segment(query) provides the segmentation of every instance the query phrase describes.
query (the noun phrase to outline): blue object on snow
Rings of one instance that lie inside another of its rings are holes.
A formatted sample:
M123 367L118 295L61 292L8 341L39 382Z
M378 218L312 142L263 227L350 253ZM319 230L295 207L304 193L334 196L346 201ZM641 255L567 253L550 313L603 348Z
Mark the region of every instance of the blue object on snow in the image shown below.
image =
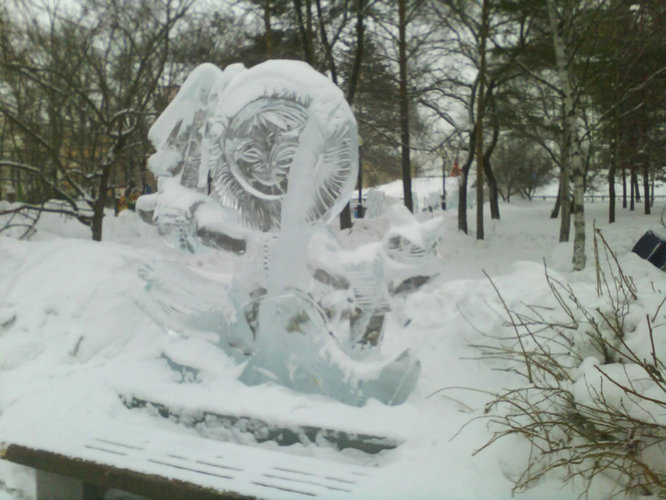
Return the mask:
M643 235L633 247L632 251L642 258L647 260L660 269L666 271L666 241L659 237L652 231L648 231Z

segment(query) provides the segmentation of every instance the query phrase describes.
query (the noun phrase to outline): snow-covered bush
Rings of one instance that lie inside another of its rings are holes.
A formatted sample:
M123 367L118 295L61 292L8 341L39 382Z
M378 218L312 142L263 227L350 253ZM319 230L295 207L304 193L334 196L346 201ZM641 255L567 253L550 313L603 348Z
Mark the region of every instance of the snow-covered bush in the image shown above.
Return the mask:
M481 449L506 436L519 435L527 439L531 447L528 462L522 473L515 477L514 491L524 491L546 475L557 474L564 481L583 479L585 493L593 482L602 477L613 480L612 495L651 495L666 497L666 321L666 298L658 280L640 288L625 272L601 233L595 228L596 286L571 285L555 277L546 269L546 280L552 296L550 305L529 306L510 308L497 290L508 319L506 326L513 334L494 345L479 346L485 357L507 361L509 369L523 375L525 384L499 394L486 406L484 417L492 421L493 436Z

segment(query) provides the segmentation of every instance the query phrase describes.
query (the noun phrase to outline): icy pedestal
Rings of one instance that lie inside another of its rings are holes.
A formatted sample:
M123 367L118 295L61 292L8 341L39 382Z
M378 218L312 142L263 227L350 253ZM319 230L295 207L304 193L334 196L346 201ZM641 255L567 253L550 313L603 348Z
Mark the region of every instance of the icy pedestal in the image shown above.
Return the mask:
M182 286L174 282L172 271L150 273L151 299L145 309L168 329L188 335L193 328L216 333L219 346L240 362L246 362L239 379L248 384L276 383L304 393L322 394L352 405L362 405L371 397L388 404L401 404L415 386L421 366L409 351L382 356L379 351L384 316L390 308L382 255L341 266L330 264L345 254L333 240L328 243L330 273L321 266L312 268L311 242L316 235L326 234L325 223L337 215L349 198L357 177L358 167L356 122L341 92L330 81L304 63L293 61L269 61L247 70L235 64L222 71L208 63L195 69L148 134L157 151L148 164L158 178L158 193L139 201L137 209L144 219L155 223L169 244L192 253L211 247L231 251L243 257L230 286L220 293L207 293L211 285L180 275ZM402 239L388 250L398 256L412 251ZM192 296L201 289L200 304ZM223 315L219 302L229 308Z

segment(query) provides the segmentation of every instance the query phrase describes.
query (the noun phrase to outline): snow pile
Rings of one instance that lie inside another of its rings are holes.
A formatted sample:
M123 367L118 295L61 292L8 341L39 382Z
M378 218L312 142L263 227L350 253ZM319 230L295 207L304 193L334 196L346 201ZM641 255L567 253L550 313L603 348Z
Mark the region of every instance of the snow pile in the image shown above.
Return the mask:
M483 412L490 395L469 389L496 392L524 383L520 377L508 371L500 361L479 359L477 345L490 343L496 336L510 337L501 302L482 270L490 275L510 309L520 309L524 304L556 306L544 275L544 258L553 277L575 288L578 297L592 308L600 304L593 265L579 273L570 273L571 244L557 244L558 222L548 218L551 203L536 201L502 205L502 221L488 221L484 242L458 232L456 211L438 212L443 239L438 248L440 275L416 291L398 298L386 325L383 349L395 353L410 348L423 363L416 389L402 406L388 407L372 399L362 408L349 407L322 396L299 394L279 386L264 384L248 387L237 381L240 368L202 331L193 336L167 330L146 314L144 270L161 266L184 269L226 286L238 261L238 256L216 250L194 255L180 253L166 246L153 227L146 225L134 213L107 214L103 243L88 242L86 229L59 216L43 217L29 242L0 237L0 428L4 438L37 416L73 421L72 432L92 428L99 422L138 423L176 433L193 433L189 429L124 405L119 396L156 399L174 409L192 409L253 417L286 426L310 425L389 436L403 442L398 448L373 455L302 443L279 449L287 454L322 458L371 467L382 498L506 498L529 458L529 443L517 437L504 439L476 456L471 455L493 435L482 420L460 428ZM626 320L628 345L642 358L651 356L645 314L654 315L666 290L666 275L629 252L644 231L658 225L659 200L651 217L620 211L616 225L606 225L602 203L587 208L589 239L594 218L615 251L626 274L631 275L639 293ZM392 223L386 212L376 218L357 220L353 228L336 234L350 252L366 244L380 245ZM15 489L31 496L30 474L24 469L0 461L0 497L16 498ZM554 473L518 498L574 498L582 491L579 483L564 485ZM583 362L571 368L575 385L599 383L598 358L581 347ZM662 306L652 324L657 354L665 354L666 306ZM596 482L589 492L590 498L603 498L613 487L613 480ZM619 380L634 373L632 366L606 365L609 375ZM168 363L200 368L192 378L178 377ZM259 443L242 434L231 436L249 446L277 447ZM645 395L653 394L654 385L636 382ZM592 245L588 244L588 262L594 262Z
M663 384L666 314L663 308L666 291L666 277L663 272L630 253L617 258L601 235L597 235L594 244L597 261L574 280L564 274L541 269L548 287L542 294L524 301L503 293L500 309L509 321L480 346L480 350L501 369L522 373L524 380L507 389L487 408L495 424L492 428L500 435L523 435L534 445L528 467L516 479L518 489L528 488L549 470L549 476L565 478L569 474L579 474L578 480L598 482L600 478L615 480L595 485L606 497L634 490L661 492L653 474L659 471L662 488L666 479L666 470L663 465L666 454L666 389ZM605 473L594 477L603 468ZM596 467L585 466L596 462Z

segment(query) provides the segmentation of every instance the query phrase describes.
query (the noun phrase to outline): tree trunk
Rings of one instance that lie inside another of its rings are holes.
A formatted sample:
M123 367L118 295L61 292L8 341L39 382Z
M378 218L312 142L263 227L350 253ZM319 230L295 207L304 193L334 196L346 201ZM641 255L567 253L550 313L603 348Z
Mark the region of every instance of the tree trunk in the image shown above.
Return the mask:
M623 206L622 208L626 209L627 207L627 191L626 172L624 162L622 162L621 165L622 188L623 196Z
M638 178L638 171L634 169L633 175L633 179L635 195L635 201L640 204L641 198L641 197Z
M612 153L608 176L609 192L609 223L614 223L616 220L616 194L615 185L617 168L620 161L620 147L621 139L619 125L619 118L616 118L615 122L614 141L614 147Z
M477 134L476 155L477 163L476 230L476 238L480 240L484 239L484 216L483 212L484 204L484 162L483 139L483 125L485 109L486 45L486 41L488 33L488 0L483 0L482 6L481 31L480 35L479 52L480 59L479 70L477 111Z
M330 72L333 83L338 84L337 72L337 68L331 44L328 39L325 20L324 19L321 4L321 0L315 0L318 22L322 45L324 46L326 63Z
M582 270L585 266L585 229L584 206L584 178L580 152L578 145L576 144L572 153L572 173L574 189L573 204L574 238L574 246L572 260L574 270ZM576 134L574 139L577 143L578 139ZM573 122L575 123L575 118L572 113Z
M651 202L649 180L649 162L646 160L644 160L643 167L643 189L644 207L644 211L645 215L650 215L651 211Z
M615 197L616 196L615 189L615 177L617 158L617 154L614 154L609 167L608 178L609 209L609 223L614 223L616 218L615 210L616 206Z
M584 207L584 167L578 138L576 112L574 105L574 99L570 76L567 64L565 45L560 32L560 26L567 26L566 20L560 24L553 0L547 0L547 4L553 40L559 82L563 97L564 113L570 153L569 157L574 188L573 206L574 216L574 244L572 260L574 270L582 270L585 265L585 230Z
M565 130L562 147L560 165L560 178L559 197L561 216L559 239L560 242L568 242L570 238L571 208L571 203L569 195L570 186L569 165L569 149L567 128L567 124L564 123Z
M398 0L399 27L399 90L400 112L401 136L401 157L404 203L407 208L413 212L413 206L411 182L410 144L409 121L408 115L409 111L409 106L407 90L407 65L406 42L406 0Z
M272 58L272 38L271 21L271 17L270 0L264 0L263 9L263 15L265 34L265 46L267 60L268 59Z
M493 94L494 82L490 82L486 99L491 105L493 123L493 133L491 143L485 153L483 159L484 173L489 188L488 195L491 215L491 219L499 220L500 217L497 182L491 167L491 156L498 142L499 134L499 121L497 117L495 100Z
M301 39L305 62L311 65L314 65L314 56L312 44L311 33L308 33L308 27L306 26L306 22L303 18L303 16L301 0L293 0L293 3L296 14L299 32Z
M306 38L309 49L313 63L316 63L315 59L314 40L312 5L311 0L305 0L306 14Z
M356 47L350 80L348 84L346 97L349 105L351 106L354 98L360 76L364 44L364 16L365 0L358 0L357 9L356 32ZM347 203L340 214L340 229L346 229L352 227L351 209L349 203ZM359 179L362 167L359 154ZM320 12L320 1L317 1L318 12ZM322 29L326 28L322 25Z
M556 199L555 204L551 212L550 217L551 219L555 219L558 218L560 210L561 204L561 196L562 198L561 192L562 188L561 183L561 179L560 182L558 186L558 193Z
M364 52L364 36L365 30L364 21L366 0L357 0L356 38L356 49L347 91L347 100L350 105L353 101L358 84L361 68L361 64Z
M112 169L112 160L109 158L102 168L102 172L99 180L98 189L98 195L93 204L93 216L91 221L92 241L102 241L103 222L106 200L107 190L108 190L110 174Z
M463 169L459 178L458 195L458 230L468 234L467 213L467 187L468 183L469 169Z
M447 161L444 156L442 159L442 187L441 206L442 210L446 210L447 197L446 180L447 173L446 171Z
M499 203L497 182L491 167L490 156L486 153L483 160L484 164L485 177L488 185L488 197L491 215L491 219L498 220L500 219Z
M649 155L647 152L648 148L646 142L646 131L647 126L644 115L640 121L639 132L640 147L639 147L642 171L643 185L643 191L644 213L648 216L650 213L649 178ZM641 191L638 186L638 179L636 179L637 185L637 193ZM637 195L637 200L639 200L638 195Z
M474 159L474 154L477 134L476 133L476 126L471 132L470 131L468 154L467 158L461 169L461 175L459 179L458 216L458 230L468 233L467 214L467 191L469 172Z
M102 241L102 232L104 213L108 188L112 169L117 160L117 154L122 151L126 144L128 138L128 134L123 134L121 128L118 132L119 136L106 154L101 169L101 173L97 187L98 191L98 195L93 204L93 217L91 222L92 238L95 241Z

